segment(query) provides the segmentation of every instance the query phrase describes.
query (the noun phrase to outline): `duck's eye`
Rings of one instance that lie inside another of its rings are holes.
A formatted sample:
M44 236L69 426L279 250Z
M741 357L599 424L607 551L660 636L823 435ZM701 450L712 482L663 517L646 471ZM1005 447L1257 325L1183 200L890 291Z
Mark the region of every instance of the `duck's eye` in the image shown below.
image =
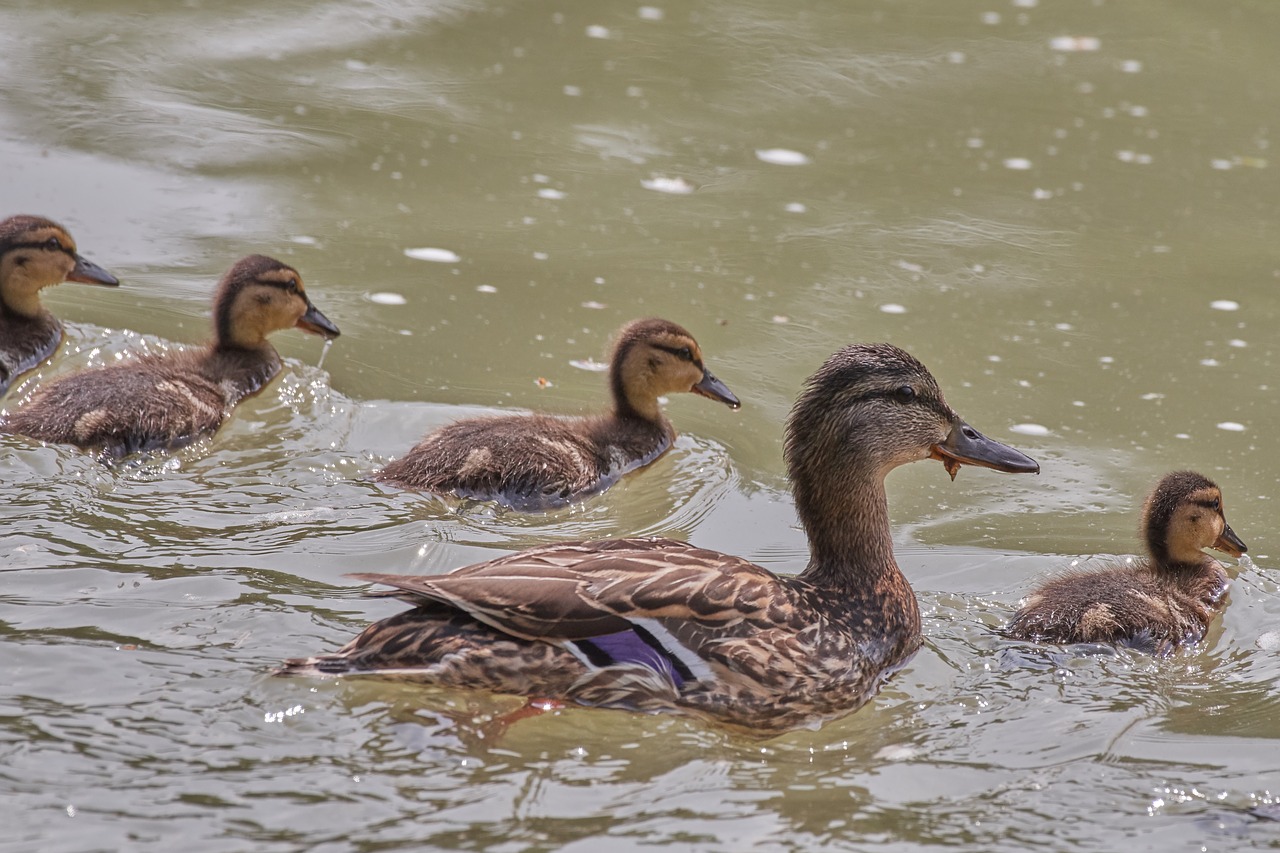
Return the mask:
M893 393L894 398L900 403L906 404L912 402L917 396L914 388L909 385L903 385L896 389Z
M61 251L63 247L60 241L57 237L51 237L47 240L46 240L44 245L46 249L54 251Z
M297 278L291 278L288 282L288 287L291 292L297 292L300 288L300 284Z
M1216 511L1220 510L1221 503L1219 498L1215 498L1211 503L1211 507Z
M691 349L686 346L675 351L676 356L683 360L691 362L693 361L693 355Z

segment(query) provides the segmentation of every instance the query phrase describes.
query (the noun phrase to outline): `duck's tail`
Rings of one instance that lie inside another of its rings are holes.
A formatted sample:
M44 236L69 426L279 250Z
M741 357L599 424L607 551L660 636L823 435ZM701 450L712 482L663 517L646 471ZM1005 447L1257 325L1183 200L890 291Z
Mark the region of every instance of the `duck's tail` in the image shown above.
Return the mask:
M360 671L347 656L337 655L321 655L309 657L287 659L271 674L277 676L332 677L350 674Z

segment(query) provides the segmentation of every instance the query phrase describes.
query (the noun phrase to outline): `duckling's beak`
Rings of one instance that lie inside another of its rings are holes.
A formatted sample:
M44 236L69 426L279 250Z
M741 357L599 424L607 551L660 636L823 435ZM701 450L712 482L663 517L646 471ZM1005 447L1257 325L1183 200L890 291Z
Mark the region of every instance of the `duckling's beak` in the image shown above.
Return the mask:
M1014 448L988 438L958 418L946 439L942 442L933 446L930 458L941 460L953 481L962 464L976 465L1007 473L1039 473L1040 467L1037 462Z
M339 329L313 305L308 301L307 311L303 315L296 323L297 327L311 333L321 335L327 338L337 338L340 334Z
M66 281L114 287L119 285L119 280L108 271L78 254L73 254L75 265L71 273L67 275Z
M1236 558L1243 556L1247 551L1247 546L1228 525L1224 525L1224 531L1210 547Z
M705 397L725 403L732 409L738 409L741 405L739 400L724 383L719 380L708 370L704 369L702 380L691 387L692 392Z

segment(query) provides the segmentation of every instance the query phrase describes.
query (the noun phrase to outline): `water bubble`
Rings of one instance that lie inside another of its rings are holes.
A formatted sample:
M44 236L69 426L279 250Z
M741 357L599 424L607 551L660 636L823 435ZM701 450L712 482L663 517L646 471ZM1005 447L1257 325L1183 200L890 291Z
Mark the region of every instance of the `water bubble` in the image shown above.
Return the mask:
M1243 432L1246 428L1242 423L1227 421L1216 424L1217 428L1227 431L1236 432Z
M1231 300L1221 299L1212 301L1209 306L1213 309L1224 311L1234 311L1239 310L1240 306L1238 302Z
M905 314L907 311L906 307L902 305L894 303L887 303L879 306L879 310L884 313L891 314Z
M1010 426L1009 431L1019 434L1033 436L1048 436L1051 432L1046 426L1034 423L1021 423Z

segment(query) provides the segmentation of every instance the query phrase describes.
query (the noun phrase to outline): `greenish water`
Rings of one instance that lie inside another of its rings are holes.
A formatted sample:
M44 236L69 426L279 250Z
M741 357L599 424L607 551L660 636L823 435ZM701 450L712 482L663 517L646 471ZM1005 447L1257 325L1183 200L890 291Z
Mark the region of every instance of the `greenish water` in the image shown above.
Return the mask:
M1277 417L1278 167L1269 148L1280 98L1275 69L1280 10L1268 3L1048 2L530 3L55 2L0 7L0 213L44 213L69 225L84 253L125 280L117 292L65 284L46 297L70 331L56 358L1 405L9 405L43 377L205 335L212 282L240 255L264 251L298 266L314 301L344 331L318 370L321 342L291 331L275 338L290 367L209 442L112 470L67 450L0 438L0 787L7 808L0 850L584 850L1245 849L1278 845L1280 608L1270 570L1277 468L1268 452ZM820 730L754 743L687 719L575 710L523 722L495 741L483 724L505 701L373 682L311 684L266 676L280 658L333 649L400 604L362 600L347 571L438 572L548 540L644 533L672 535L794 572L805 558L780 459L781 424L801 381L839 345L887 339L920 356L973 425L1038 457L1038 479L915 464L889 479L895 542L925 612L926 646L871 705ZM667 407L682 435L671 455L583 507L533 518L453 506L369 484L368 475L434 425L494 407L578 413L601 405L603 378L570 362L603 358L612 330L638 315L668 316L696 334L712 370L744 400L740 412L681 394ZM1082 555L1134 552L1137 503L1159 474L1185 466L1203 471L1223 486L1230 523L1252 548L1206 645L1169 659L1037 650L992 635L1035 580Z

